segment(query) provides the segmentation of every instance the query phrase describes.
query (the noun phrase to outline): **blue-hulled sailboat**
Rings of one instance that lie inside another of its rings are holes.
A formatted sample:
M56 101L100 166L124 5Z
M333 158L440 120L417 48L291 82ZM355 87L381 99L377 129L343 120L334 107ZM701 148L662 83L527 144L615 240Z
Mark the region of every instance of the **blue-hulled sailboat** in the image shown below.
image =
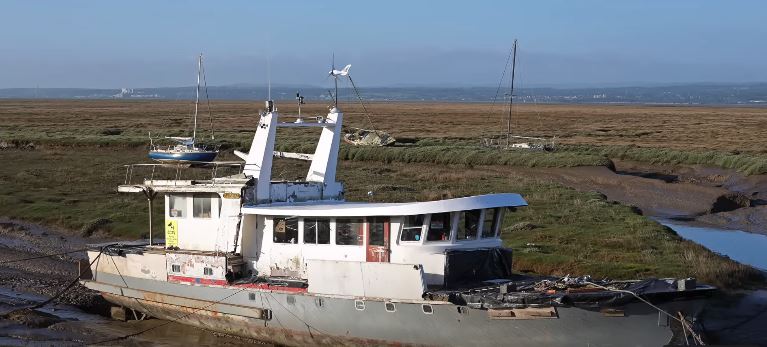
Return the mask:
M192 137L166 137L166 139L176 141L176 145L168 145L164 146L158 145L154 145L150 135L150 150L148 155L150 159L165 162L209 162L214 160L218 154L218 149L210 149L205 146L196 143L197 120L200 95L200 86L202 71L202 54L199 55L198 62L196 96L194 108L194 121ZM205 82L205 93L207 99L207 86Z

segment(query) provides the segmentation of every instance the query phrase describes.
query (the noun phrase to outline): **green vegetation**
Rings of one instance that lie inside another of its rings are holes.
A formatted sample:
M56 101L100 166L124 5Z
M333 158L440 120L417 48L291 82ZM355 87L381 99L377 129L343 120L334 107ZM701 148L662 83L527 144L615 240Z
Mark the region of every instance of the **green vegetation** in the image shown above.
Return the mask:
M735 169L746 174L767 173L767 158L753 150L747 153L730 152L714 138L701 151L649 148L676 141L676 148L691 148L690 143L701 143L698 138L675 136L653 138L665 134L644 129L623 129L637 117L657 111L651 107L631 111L623 108L596 109L600 126L634 132L631 137L608 134L580 139L594 124L582 124L564 116L554 128L573 126L564 137L569 140L554 153L497 150L478 147L475 134L491 125L485 112L476 111L477 105L432 105L422 109L423 104L381 106L377 108L391 107L389 122L400 128L387 129L397 136L419 137L391 148L363 148L341 145L339 179L346 183L348 201L397 201L430 200L496 192L520 192L531 205L506 215L503 240L515 250L515 270L547 274L567 274L626 279L650 276L692 277L727 288L737 288L763 280L759 272L684 240L667 228L634 212L631 208L607 202L599 194L579 192L556 184L543 184L525 175L516 174L507 167L612 166L611 158L666 164L700 164ZM147 204L142 194L118 194L115 187L125 181L125 164L146 161L147 129L163 129L162 136L183 135L189 126L178 116L187 103L105 101L101 102L21 101L0 104L0 192L0 215L64 228L78 233L134 238L147 235ZM216 133L220 148L248 150L256 118L253 103L232 103L225 109L222 122L227 128ZM277 150L312 154L316 133L298 131L278 137ZM275 178L296 179L305 177L306 163L279 159L274 169ZM153 213L156 230L162 230L162 201L157 199ZM669 115L652 116L666 124L681 111L675 109ZM552 115L569 115L573 109L552 107ZM235 157L227 150L219 159L231 161ZM317 115L327 111L323 105L315 105ZM621 117L609 121L610 113L620 111ZM624 144L649 138L638 146ZM745 141L729 145L741 148ZM346 121L354 121L351 111ZM422 133L427 126L433 133ZM133 176L140 180L142 172Z
M137 162L142 156L135 151L126 151L119 148L74 148L58 147L39 150L0 150L0 157L6 165L0 166L0 216L51 225L85 234L102 231L114 235L134 238L148 233L147 224L147 204L143 196L117 193L116 186L124 181L125 175L124 163ZM159 228L162 224L161 205L154 213Z
M695 276L706 282L733 288L758 281L761 277L757 271L715 254L691 242L683 240L672 231L636 213L629 207L607 202L599 194L579 192L556 184L544 184L506 170L501 166L432 165L428 163L382 163L344 161L340 163L339 177L347 186L347 199L354 201L397 201L430 200L496 192L519 192L529 201L529 206L507 214L503 238L507 245L515 249L515 268L520 271L559 275L572 274L626 279L650 276ZM106 147L68 148L59 147L33 150L7 150L0 152L4 161L13 165L0 166L0 215L62 227L80 233L104 232L116 236L131 238L147 235L146 201L141 194L118 194L115 187L125 181L124 163L140 162L146 157L143 149L115 148ZM276 176L288 179L294 179L305 175L306 162L278 160L274 170ZM154 216L156 230L162 230L162 200L157 200ZM132 177L140 179L143 174L135 173ZM374 192L373 198L368 196L369 190Z
M680 150L664 148L652 148L632 146L597 146L575 145L566 145L559 148L559 152L599 156L616 159L629 160L657 164L666 164L670 165L685 164L700 165L732 169L747 175L767 174L767 155L756 153L741 153L736 151L728 152L712 151Z
M530 205L505 215L503 237L506 245L516 250L514 268L518 271L557 275L589 275L599 278L630 279L646 277L696 277L705 282L727 288L736 288L763 281L762 274L757 270L713 253L701 246L683 239L670 229L637 213L630 207L606 201L601 194L581 192L555 184L541 183L498 167L480 167L469 169L463 167L414 164L391 164L384 166L371 166L367 163L348 163L339 172L348 188L347 195L352 200L397 201L429 200L498 192L517 192L523 195ZM368 191L374 191L372 199L366 195Z

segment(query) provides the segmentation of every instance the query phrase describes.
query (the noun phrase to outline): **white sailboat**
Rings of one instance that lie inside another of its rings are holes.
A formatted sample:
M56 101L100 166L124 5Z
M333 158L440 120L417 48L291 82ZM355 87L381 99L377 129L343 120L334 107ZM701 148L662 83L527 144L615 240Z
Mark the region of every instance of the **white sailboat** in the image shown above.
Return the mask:
M198 61L196 95L194 107L192 137L165 137L168 139L175 141L176 145L166 146L154 145L150 135L150 150L148 155L150 159L163 162L209 162L214 160L218 154L218 150L214 149L209 149L205 146L196 143L197 125L198 112L199 106L202 69L202 54L199 54ZM206 98L207 96L207 88L206 90Z
M506 149L526 149L552 151L555 149L555 140L537 137L514 135L512 132L512 115L514 99L514 89L517 52L517 40L515 39L513 43L511 54L512 61L510 86L509 91L509 101L507 119L507 129L506 133L498 136L488 137L482 139L482 146Z

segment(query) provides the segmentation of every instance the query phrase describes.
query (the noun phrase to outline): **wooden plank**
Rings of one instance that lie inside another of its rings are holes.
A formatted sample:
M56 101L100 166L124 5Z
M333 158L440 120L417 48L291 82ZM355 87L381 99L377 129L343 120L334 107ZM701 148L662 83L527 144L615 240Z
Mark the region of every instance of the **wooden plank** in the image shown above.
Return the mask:
M625 312L623 309L613 308L604 308L599 311L605 316L608 317L625 317Z
M511 309L488 309L488 317L491 319L505 319L518 320L541 319L547 319L558 318L558 316L555 307L547 307L543 308L533 308Z

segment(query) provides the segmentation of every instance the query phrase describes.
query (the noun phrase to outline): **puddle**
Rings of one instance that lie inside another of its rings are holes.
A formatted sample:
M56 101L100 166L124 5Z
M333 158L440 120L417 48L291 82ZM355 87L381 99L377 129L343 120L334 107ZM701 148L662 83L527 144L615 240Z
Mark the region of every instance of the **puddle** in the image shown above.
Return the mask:
M767 235L756 234L737 230L730 230L704 227L690 226L679 223L666 220L659 220L660 223L671 228L684 238L695 242L713 251L729 257L734 260L763 270L767 270L767 254L764 253L767 249Z

